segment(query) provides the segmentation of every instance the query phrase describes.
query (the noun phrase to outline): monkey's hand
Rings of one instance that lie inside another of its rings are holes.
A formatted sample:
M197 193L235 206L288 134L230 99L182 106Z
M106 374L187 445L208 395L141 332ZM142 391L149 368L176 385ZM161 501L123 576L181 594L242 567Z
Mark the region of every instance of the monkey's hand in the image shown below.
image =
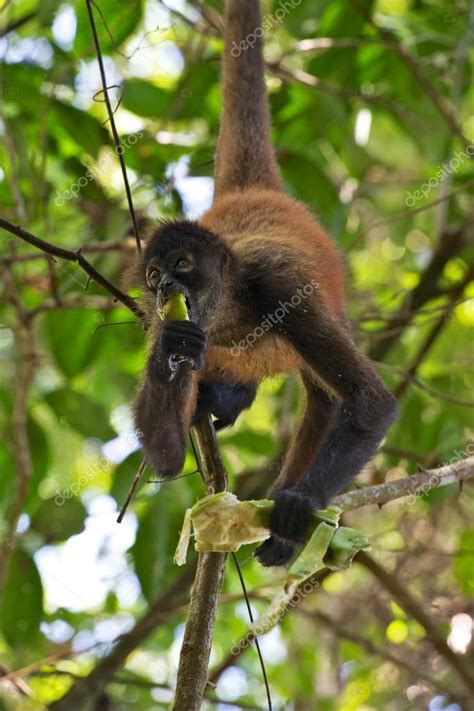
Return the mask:
M293 556L297 545L303 543L311 520L312 513L317 507L309 497L294 490L282 490L275 495L275 505L270 518L270 528L272 535L260 546L255 550L255 555L263 566L275 566L287 564Z
M204 364L204 353L207 343L207 335L196 323L189 321L179 321L165 320L162 324L157 345L156 355L158 362L166 368L168 368L170 363L170 359L174 359L178 361L181 359L189 362L194 370L199 370L203 368Z

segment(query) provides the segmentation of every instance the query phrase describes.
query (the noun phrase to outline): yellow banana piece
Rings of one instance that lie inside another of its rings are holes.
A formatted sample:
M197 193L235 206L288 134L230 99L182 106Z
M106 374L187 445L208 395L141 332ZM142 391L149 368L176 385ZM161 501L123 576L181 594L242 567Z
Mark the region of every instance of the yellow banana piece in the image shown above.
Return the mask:
M170 320L183 321L188 320L188 312L185 297L183 293L177 293L168 299L165 303L162 310L164 320Z

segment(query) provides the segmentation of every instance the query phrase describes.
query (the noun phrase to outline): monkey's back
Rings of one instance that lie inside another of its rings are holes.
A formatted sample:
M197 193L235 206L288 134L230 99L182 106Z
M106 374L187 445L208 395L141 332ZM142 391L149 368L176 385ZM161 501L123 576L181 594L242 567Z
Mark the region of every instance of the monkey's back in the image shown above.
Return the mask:
M242 263L250 268L258 264L263 265L276 272L280 271L286 273L290 283L295 282L298 287L316 283L317 296L322 299L336 318L341 318L345 312L345 265L332 240L325 232L307 207L277 191L252 189L244 191L232 192L217 200L199 221L204 227L219 234ZM292 261L298 265L296 270L292 268Z

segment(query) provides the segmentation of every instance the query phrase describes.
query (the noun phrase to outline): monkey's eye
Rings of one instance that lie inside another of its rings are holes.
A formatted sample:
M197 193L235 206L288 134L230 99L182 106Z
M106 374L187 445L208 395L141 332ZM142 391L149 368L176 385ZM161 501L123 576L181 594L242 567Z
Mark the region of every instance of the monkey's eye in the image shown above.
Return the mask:
M158 285L161 278L161 273L160 269L155 266L150 266L152 267L147 268L146 277L147 284L150 288L155 289Z
M178 260L175 265L175 270L182 273L186 273L191 272L194 266L191 260L187 258L183 257L179 259Z

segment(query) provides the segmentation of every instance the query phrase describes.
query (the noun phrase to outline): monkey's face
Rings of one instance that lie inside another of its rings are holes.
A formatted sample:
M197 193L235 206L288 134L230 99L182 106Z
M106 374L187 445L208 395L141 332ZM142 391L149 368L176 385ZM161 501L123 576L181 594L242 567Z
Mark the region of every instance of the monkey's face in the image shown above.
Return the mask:
M144 253L143 264L143 274L147 289L156 296L156 309L161 309L168 299L176 293L184 294L190 320L205 326L210 324L219 305L224 276L230 257L227 251L218 237L204 230L196 223L181 221L167 224L155 231L148 243Z

